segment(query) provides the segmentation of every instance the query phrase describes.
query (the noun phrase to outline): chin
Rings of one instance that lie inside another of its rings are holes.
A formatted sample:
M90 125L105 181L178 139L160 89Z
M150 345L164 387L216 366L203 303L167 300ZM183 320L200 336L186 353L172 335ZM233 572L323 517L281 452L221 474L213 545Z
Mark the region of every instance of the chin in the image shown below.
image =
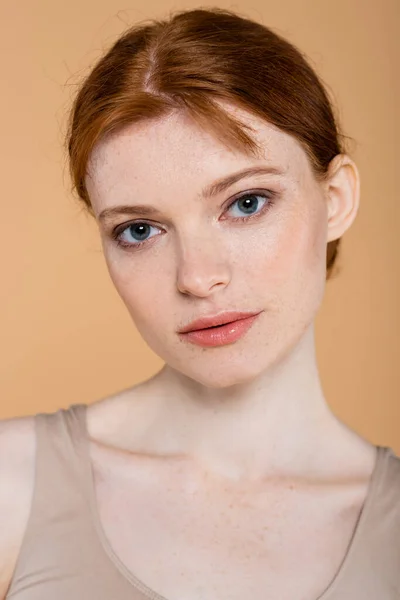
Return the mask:
M220 389L249 384L274 371L289 360L292 354L301 346L303 341L307 343L309 334L313 335L313 319L307 312L305 318L292 323L280 321L266 328L266 332L261 332L252 339L250 335L235 343L214 348L203 348L198 346L186 347L180 344L167 348L164 341L157 337L147 335L149 330L141 332L149 346L170 368L207 388L214 389Z
M219 361L216 366L215 361L203 361L196 359L192 369L190 362L186 362L184 366L180 364L173 365L169 363L172 368L207 388L214 389L223 389L250 383L259 376L263 374L268 367L265 363L264 357L264 364L258 365L249 357L248 362L243 360L242 355L238 365L233 361L226 363Z

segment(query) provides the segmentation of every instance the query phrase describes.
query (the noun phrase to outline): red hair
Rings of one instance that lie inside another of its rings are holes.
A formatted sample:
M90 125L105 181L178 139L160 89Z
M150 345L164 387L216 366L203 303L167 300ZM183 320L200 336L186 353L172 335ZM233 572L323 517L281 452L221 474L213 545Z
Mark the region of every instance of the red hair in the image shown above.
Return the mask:
M69 117L66 145L69 159L69 168L74 190L93 216L93 212L85 184L88 162L95 144L106 135L114 133L135 122L163 117L176 110L187 111L197 122L228 145L255 156L259 147L245 130L247 126L228 115L216 101L227 101L263 119L296 138L306 153L315 177L320 181L326 176L330 161L338 154L344 153L343 136L339 131L331 103L321 81L298 49L268 27L226 9L213 8L178 11L165 20L154 20L129 27L98 61L80 86ZM330 276L337 257L340 239L327 244L327 280Z

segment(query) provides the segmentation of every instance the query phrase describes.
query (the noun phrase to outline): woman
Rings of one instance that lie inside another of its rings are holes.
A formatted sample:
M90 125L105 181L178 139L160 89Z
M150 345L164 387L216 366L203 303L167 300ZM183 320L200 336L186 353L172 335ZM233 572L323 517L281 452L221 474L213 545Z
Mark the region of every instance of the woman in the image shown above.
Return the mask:
M250 598L322 600L395 600L400 594L400 459L389 447L374 446L337 419L326 402L319 377L314 344L314 321L335 263L340 239L356 218L360 186L358 168L344 149L327 93L299 50L264 26L223 9L197 9L129 29L99 61L82 84L72 109L67 142L72 178L78 194L98 223L109 275L145 341L165 362L165 366L148 380L91 405L73 405L67 410L6 421L1 424L1 537L0 541L1 597L16 600L92 599L101 600L241 600Z

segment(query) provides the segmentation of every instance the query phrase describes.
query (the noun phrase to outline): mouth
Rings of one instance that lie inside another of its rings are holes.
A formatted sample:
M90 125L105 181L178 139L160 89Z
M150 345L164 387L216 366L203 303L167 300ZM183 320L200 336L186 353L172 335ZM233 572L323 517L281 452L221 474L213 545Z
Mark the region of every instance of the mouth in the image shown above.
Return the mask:
M184 332L179 334L182 339L188 342L205 347L212 347L221 346L233 343L237 341L243 337L251 327L261 313L257 313L223 323Z
M228 325L254 316L260 313L260 311L255 312L231 311L225 311L225 312L211 316L202 317L193 321L188 325L179 331L177 332L183 334L203 330L209 330Z
M194 331L199 331L212 329L216 329L225 326L223 325L228 325L231 323L233 323L241 319L236 319L238 320L231 321L217 325L212 326L203 328L204 329L191 330Z

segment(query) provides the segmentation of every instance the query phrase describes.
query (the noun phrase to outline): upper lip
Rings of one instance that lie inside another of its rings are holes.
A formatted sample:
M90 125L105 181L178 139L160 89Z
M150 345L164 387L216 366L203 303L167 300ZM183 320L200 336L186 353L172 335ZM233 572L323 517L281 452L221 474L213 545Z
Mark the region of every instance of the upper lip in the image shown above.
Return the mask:
M229 311L210 316L202 317L193 321L183 328L179 330L179 333L184 333L192 331L220 325L225 324L241 319L247 318L254 315L259 314L260 311L254 312L233 311Z

